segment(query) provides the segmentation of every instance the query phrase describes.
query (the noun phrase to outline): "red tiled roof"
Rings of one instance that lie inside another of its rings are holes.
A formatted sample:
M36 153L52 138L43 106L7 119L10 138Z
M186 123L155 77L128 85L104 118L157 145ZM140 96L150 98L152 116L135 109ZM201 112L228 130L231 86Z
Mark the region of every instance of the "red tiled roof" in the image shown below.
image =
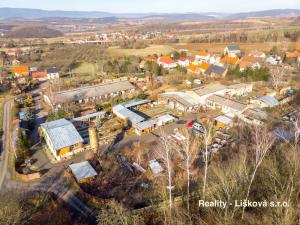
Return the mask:
M159 57L159 61L162 63L169 64L176 63L170 58L172 57L166 56L161 56L163 57Z
M47 72L43 71L39 72L39 71L35 72L32 72L32 78L46 78L47 76Z
M189 60L187 57L181 57L177 60L180 61L184 61L182 62Z

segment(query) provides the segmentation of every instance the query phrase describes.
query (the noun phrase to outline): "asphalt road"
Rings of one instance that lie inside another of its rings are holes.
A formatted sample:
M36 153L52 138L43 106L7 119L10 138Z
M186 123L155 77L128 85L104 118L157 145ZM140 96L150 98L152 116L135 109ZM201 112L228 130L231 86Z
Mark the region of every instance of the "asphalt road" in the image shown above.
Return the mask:
M9 100L4 104L3 109L3 125L2 148L0 164L0 191L3 192L11 190L13 191L26 192L50 192L55 194L75 210L80 213L84 216L95 221L94 217L93 212L88 206L78 198L75 195L70 188L67 181L64 176L60 173L52 173L51 176L47 176L36 181L28 183L26 183L14 180L11 175L9 169L8 161L12 142L11 138L10 125L10 110L13 100Z
M5 179L5 177L8 172L8 160L9 154L8 149L10 149L10 138L11 138L9 129L10 117L10 112L11 104L13 100L10 100L6 102L3 107L3 129L2 144L3 142L2 148L0 166L0 190L2 190L2 186Z

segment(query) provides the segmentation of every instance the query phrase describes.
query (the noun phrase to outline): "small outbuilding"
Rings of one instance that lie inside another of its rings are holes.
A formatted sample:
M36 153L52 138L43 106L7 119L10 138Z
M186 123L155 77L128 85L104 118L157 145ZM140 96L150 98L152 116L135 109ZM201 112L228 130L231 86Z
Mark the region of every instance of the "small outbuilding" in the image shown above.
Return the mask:
M150 162L149 160L149 165L153 174L156 175L158 175L163 172L163 169L159 162L156 160L151 160Z
M275 98L271 96L261 96L255 99L251 100L251 104L252 103L259 105L259 107L264 108L269 107L273 107L279 104L279 101Z
M92 167L88 161L84 161L82 162L69 165L69 167L71 170L74 176L78 183L86 183L90 181L91 179L97 175L97 173L93 167Z

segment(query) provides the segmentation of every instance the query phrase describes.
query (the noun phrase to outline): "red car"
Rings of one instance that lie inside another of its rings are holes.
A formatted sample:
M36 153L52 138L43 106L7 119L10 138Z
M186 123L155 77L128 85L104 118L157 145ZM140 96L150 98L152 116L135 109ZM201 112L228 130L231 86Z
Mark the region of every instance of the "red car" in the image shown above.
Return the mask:
M191 121L187 123L186 122L186 127L191 128L193 128L193 125L195 121Z

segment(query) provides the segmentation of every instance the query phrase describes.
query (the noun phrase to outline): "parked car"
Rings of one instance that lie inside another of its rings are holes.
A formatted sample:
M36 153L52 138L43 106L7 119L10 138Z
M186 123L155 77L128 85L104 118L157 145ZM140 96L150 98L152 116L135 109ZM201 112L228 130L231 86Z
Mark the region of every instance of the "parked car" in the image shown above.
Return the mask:
M193 128L193 125L195 121L191 121L187 123L186 122L186 127L191 128Z
M206 132L206 131L205 127L201 124L197 122L194 122L193 125L193 129L203 134L207 133Z

